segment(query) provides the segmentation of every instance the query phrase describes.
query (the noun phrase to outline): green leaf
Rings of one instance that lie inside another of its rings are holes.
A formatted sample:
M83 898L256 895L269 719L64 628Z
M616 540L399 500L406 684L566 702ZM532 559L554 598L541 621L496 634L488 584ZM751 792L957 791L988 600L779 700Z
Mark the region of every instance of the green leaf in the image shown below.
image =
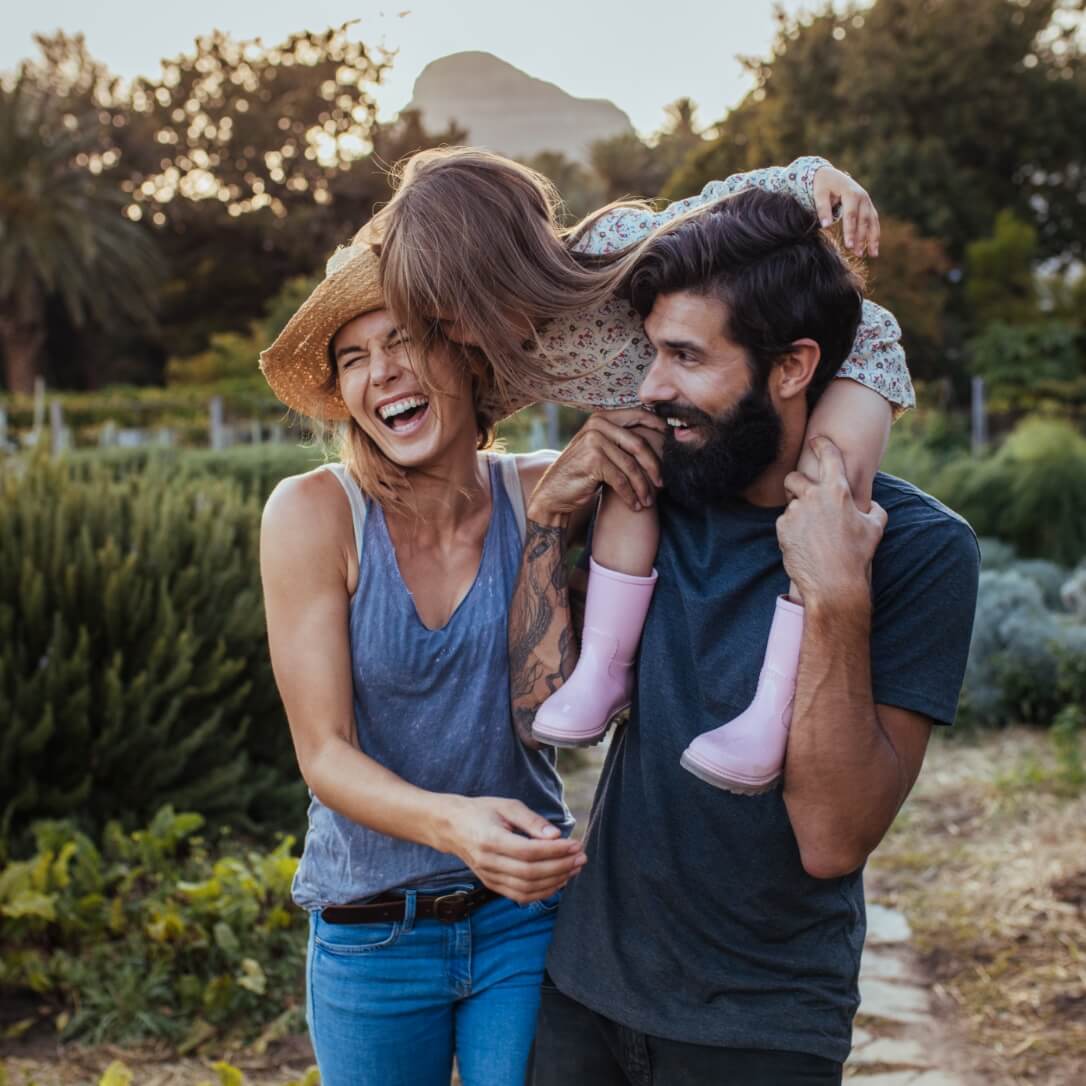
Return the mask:
M239 986L257 995L265 995L267 982L265 973L261 966L255 959L247 958L241 961L241 970L237 978Z
M220 921L214 925L213 933L215 941L221 950L229 956L233 956L237 954L240 948L239 940L234 932L226 922Z
M237 1068L230 1064L224 1061L217 1061L211 1065L218 1075L220 1086L244 1086L245 1080L243 1073Z
M39 893L35 891L22 891L16 895L0 909L0 913L9 918L24 918L31 917L51 922L56 920L56 895Z
M98 1086L131 1086L133 1075L132 1071L121 1061L113 1061L106 1069L99 1081Z

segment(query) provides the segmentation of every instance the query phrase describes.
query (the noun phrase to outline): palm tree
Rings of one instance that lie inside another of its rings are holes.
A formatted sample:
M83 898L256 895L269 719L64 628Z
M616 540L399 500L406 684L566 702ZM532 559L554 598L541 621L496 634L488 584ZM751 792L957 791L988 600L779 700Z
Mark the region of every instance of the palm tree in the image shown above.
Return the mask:
M30 393L39 374L46 333L46 303L58 297L76 327L90 320L106 328L129 322L144 324L153 322L155 290L162 266L149 233L121 215L128 198L106 173L94 173L76 158L93 154L99 129L98 116L66 118L60 104L24 70L11 87L0 86L0 348L4 353L6 384L10 392Z

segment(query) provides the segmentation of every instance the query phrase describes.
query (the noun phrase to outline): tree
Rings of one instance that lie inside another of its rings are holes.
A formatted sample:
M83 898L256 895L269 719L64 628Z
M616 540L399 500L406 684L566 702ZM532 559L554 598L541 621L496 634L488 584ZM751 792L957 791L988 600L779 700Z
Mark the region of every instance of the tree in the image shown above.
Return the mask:
M629 196L650 199L659 196L669 178L705 140L696 125L697 108L691 99L683 97L665 107L666 120L664 126L647 141L632 132L594 142L590 148L590 162L603 187L607 201Z
M991 237L978 239L967 247L965 291L977 322L982 326L994 321L1010 324L1022 324L1037 320L1040 315L1037 275L1035 268L1038 246L1036 230L1009 211L1003 211L997 217L994 232Z
M913 378L930 379L946 376L946 366L943 354L950 262L940 241L920 236L914 225L884 216L881 220L880 258L867 266L868 291L871 298L892 311L903 328L904 344Z
M580 220L609 200L597 175L574 160L567 158L561 151L543 151L529 159L526 164L541 173L553 183L562 197L566 220L572 223Z
M1082 0L878 0L869 7L824 8L812 17L778 13L778 31L769 57L746 61L757 86L717 127L717 139L690 159L669 184L667 196L686 195L715 177L816 152L849 170L869 188L883 213L914 224L921 235L942 240L952 260L961 260L967 243L989 232L999 210L1008 208L1037 227L1041 255L1082 255L1086 248L1086 128L1080 122L1086 108L1086 74L1082 60Z
M1038 270L1038 237L1035 229L1006 210L998 215L992 236L974 241L967 249L966 297L980 331L968 344L971 371L987 380L993 408L998 411L1044 410L1048 414L1081 414L1086 405L1086 338L1083 327L1083 308L1075 304L1083 286L1058 273L1045 275Z
M88 53L80 36L38 37L41 58L25 68L38 93L53 100L56 114L86 135L88 166L107 174L129 219L158 246L168 270L157 292L159 331L134 343L83 342L78 354L103 356L102 377L111 378L117 355L143 357L142 381L160 381L167 356L191 356L205 350L215 333L244 330L286 280L319 270L334 247L348 240L390 193L388 169L396 160L421 147L462 140L463 132L453 126L438 134L425 131L417 114L406 113L393 124L378 124L371 92L387 68L388 58L349 38L347 26L320 33L300 33L273 47L216 33L198 39L193 50L164 62L159 76L123 89ZM126 378L134 364L125 362Z
M154 291L162 267L150 237L121 215L125 200L98 152L97 123L75 114L60 114L56 100L40 88L24 68L10 88L0 87L0 337L5 359L5 378L8 391L30 394L41 371L48 302L58 298L71 322L81 327L88 319L103 327L153 323Z

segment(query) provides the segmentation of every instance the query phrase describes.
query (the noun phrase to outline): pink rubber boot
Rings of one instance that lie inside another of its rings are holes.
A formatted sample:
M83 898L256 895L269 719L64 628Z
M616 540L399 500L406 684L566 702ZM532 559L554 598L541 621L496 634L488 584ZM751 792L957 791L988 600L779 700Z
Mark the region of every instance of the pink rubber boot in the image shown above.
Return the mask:
M634 660L657 576L641 577L619 573L602 566L591 560L580 656L573 673L560 689L549 697L538 710L533 726L533 736L541 742L562 747L581 747L593 745L602 740L616 715L629 706L632 694Z
M804 609L783 596L778 598L755 699L747 710L729 723L695 737L681 757L681 765L706 783L731 792L753 795L769 791L779 778L783 765L791 718L803 631Z

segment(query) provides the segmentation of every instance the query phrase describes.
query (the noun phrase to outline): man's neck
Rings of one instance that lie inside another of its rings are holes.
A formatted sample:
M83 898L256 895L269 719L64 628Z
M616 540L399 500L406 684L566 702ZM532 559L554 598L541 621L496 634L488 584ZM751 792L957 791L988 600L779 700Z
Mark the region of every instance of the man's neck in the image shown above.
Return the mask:
M796 470L806 436L806 416L802 428L785 424L782 430L781 449L777 458L742 494L742 498L750 504L758 507L777 508L785 506L789 499L784 483L787 476Z

